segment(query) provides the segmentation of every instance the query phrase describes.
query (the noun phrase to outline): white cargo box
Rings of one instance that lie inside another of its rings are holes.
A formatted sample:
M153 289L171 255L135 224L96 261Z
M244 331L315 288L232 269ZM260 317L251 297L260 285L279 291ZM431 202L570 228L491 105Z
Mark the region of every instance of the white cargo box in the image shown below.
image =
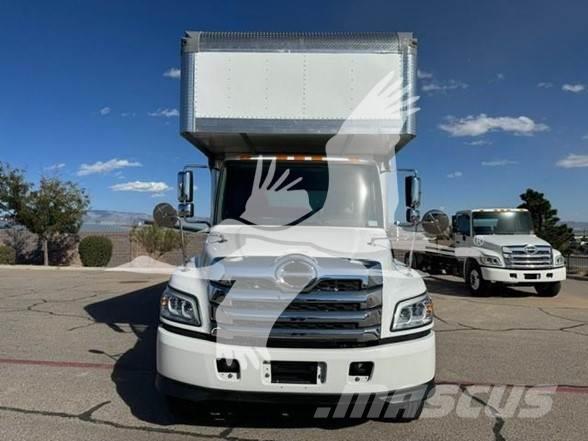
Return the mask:
M340 132L345 122L345 134L366 136L388 134L399 135L391 153L400 148L415 136L413 101L416 91L416 42L411 34L387 33L356 33L336 34L314 33L228 33L188 32L182 42L181 97L181 133L209 157L221 157L226 154L279 152L322 153L328 139ZM402 96L398 101L404 103L391 121L380 116L354 112L370 91L387 75Z

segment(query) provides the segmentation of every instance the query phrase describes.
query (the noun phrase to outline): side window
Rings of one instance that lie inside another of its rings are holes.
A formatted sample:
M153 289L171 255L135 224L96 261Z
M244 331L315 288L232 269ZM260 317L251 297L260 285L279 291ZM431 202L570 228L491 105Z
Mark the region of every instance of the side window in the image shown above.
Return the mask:
M466 214L462 214L457 217L457 229L458 233L468 236L470 236L470 216Z

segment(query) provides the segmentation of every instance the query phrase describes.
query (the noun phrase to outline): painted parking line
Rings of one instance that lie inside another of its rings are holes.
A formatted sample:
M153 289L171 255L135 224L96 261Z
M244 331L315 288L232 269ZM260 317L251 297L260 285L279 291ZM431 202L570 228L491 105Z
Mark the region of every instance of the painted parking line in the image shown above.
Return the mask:
M50 367L73 368L98 369L113 369L114 365L110 363L95 363L87 362L65 361L41 360L20 359L0 358L0 364L29 365L33 365Z

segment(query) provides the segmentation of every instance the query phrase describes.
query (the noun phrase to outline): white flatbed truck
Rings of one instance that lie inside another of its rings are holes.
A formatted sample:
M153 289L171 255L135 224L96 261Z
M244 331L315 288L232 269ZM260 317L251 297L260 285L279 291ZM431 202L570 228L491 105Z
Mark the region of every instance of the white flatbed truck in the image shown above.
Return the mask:
M444 273L463 277L471 293L477 296L488 295L496 285L533 286L539 296L553 297L559 293L562 281L566 279L565 260L561 253L544 240L533 234L533 224L530 214L526 209L510 208L489 208L458 211L453 217L450 240L429 242L421 241L422 246L418 246L413 255L412 267L434 274Z

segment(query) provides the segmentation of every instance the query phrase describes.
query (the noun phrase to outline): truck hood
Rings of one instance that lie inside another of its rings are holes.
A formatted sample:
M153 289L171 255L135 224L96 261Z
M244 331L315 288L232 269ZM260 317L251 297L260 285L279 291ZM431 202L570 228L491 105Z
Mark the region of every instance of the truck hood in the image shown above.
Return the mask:
M474 244L481 248L491 249L497 251L501 251L502 247L506 246L529 245L539 245L550 246L549 243L535 235L477 235L474 239Z
M223 257L256 256L281 256L291 254L299 254L315 257L338 257L376 260L382 262L391 259L391 246L384 229L310 226L267 227L236 225L217 225L211 230L206 241L206 248L204 253L206 264Z

